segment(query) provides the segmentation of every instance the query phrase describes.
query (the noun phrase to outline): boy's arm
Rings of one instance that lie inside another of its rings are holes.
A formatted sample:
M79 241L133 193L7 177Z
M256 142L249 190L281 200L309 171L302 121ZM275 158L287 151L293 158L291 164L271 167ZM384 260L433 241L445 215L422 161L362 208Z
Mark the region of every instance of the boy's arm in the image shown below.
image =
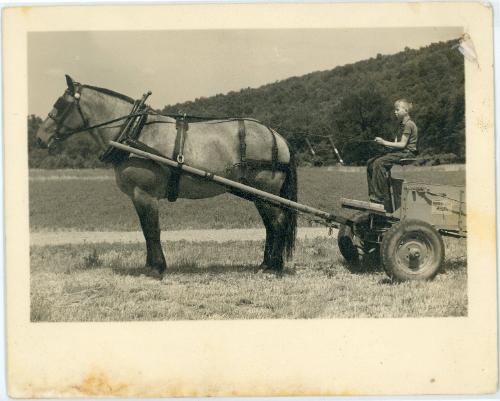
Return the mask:
M401 139L399 142L396 140L393 142L387 141L382 138L378 137L375 138L375 142L376 142L384 146L395 149L402 149L406 148L408 141L409 137L409 133L404 132L401 137Z

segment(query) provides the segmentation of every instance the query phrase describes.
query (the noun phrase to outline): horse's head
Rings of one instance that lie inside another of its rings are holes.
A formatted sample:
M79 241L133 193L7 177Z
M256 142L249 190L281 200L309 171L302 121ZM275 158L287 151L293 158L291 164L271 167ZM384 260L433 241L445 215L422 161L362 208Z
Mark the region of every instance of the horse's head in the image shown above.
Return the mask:
M66 75L67 88L61 97L58 98L48 116L40 126L36 134L37 142L38 147L48 148L50 153L57 152L60 147L60 143L70 136L75 130L81 129L87 127L87 122L81 110L80 105L81 90L82 86L78 83L74 82L70 76Z

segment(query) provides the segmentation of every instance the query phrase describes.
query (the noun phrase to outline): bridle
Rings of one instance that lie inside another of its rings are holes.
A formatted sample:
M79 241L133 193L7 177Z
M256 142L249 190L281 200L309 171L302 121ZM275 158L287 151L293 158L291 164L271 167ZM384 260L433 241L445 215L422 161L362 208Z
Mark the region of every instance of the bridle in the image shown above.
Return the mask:
M74 133L82 131L88 130L89 128L88 120L83 113L79 102L81 95L81 85L75 85L73 92L67 89L63 95L57 100L53 106L55 113L52 110L48 115L56 124L56 131L53 140L62 141L66 139ZM71 128L65 125L65 121L74 108L76 107L84 126L78 129ZM66 132L60 132L64 128ZM72 100L68 100L69 97Z
M132 117L143 116L150 113L148 111L128 114L117 118L93 125L89 125L89 121L84 114L80 105L81 89L85 86L74 82L73 90L67 89L63 95L57 100L53 106L56 112L55 114L51 111L48 115L56 124L56 129L55 134L51 137L51 142L61 142L73 135L80 132L89 131L94 138L98 136L92 131L96 128L102 127L116 122L128 119ZM75 108L75 106L83 124L80 128L76 128L68 127L65 123L66 119ZM64 128L64 132L60 131Z

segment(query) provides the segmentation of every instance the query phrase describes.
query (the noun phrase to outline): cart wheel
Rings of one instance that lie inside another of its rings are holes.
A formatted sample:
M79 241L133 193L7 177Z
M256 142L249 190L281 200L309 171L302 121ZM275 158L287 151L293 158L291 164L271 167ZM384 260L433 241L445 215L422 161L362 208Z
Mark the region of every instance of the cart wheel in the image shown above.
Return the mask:
M433 226L423 221L410 219L399 222L389 229L384 235L381 246L381 251L382 263L387 274L392 278L399 281L416 280L429 280L435 277L439 270L444 260L444 244L441 236Z
M341 225L339 229L337 240L339 249L342 255L347 262L349 270L353 272L357 272L370 269L380 264L380 250L378 245L370 244L370 245L359 239L357 244L363 248L363 252L362 253L354 243L354 236L352 228L346 225Z
M341 225L339 229L338 234L337 240L339 249L342 255L349 264L353 264L357 265L359 262L359 252L353 242L354 235L351 227L346 225Z

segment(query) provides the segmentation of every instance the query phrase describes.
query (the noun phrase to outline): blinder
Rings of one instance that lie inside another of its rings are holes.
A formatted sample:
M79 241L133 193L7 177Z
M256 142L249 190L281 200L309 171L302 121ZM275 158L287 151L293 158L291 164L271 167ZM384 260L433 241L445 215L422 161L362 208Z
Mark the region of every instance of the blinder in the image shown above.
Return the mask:
M72 131L75 131L75 128L67 127L64 123L69 114L73 109L76 106L84 125L84 128L88 126L88 122L83 114L79 104L81 85L75 85L74 92L66 90L63 96L59 97L53 106L53 110L48 115L56 124L56 131L53 140L56 141L60 141L65 139L71 135ZM70 132L64 133L60 132L63 127Z
M74 101L69 101L65 99L66 94L66 92L64 96L59 97L53 106L55 113L52 110L49 114L49 117L55 121L57 123L61 123L62 121L70 111L74 103Z

